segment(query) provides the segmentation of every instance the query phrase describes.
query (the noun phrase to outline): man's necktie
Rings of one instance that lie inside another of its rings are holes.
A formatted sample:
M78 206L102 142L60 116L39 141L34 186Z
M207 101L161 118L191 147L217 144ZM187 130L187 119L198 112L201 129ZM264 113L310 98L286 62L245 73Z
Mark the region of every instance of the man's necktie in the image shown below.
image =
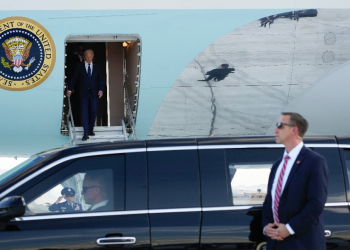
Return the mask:
M88 75L90 78L91 74L91 68L89 63L88 65Z
M278 179L278 181L275 192L274 207L273 211L274 213L274 218L276 222L281 222L279 221L278 210L279 206L280 198L282 192L282 188L283 180L287 164L287 163L290 158L287 154L284 159L284 163Z

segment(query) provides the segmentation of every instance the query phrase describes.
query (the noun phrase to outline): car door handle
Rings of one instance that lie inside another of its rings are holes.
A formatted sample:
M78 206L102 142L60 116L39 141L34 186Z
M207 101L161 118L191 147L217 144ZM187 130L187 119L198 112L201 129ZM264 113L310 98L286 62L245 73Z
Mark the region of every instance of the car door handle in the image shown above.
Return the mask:
M96 243L99 245L115 245L119 244L120 245L131 244L135 244L136 242L136 238L134 237L107 237L105 238L100 238L96 240Z
M326 238L331 237L331 231L330 230L326 230L324 231L325 235Z

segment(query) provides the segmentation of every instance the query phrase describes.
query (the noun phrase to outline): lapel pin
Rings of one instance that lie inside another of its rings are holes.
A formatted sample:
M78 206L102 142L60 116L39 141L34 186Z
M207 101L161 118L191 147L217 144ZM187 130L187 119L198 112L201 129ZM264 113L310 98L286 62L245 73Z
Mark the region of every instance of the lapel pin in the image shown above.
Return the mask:
M299 162L301 161L297 161L297 164L301 163Z

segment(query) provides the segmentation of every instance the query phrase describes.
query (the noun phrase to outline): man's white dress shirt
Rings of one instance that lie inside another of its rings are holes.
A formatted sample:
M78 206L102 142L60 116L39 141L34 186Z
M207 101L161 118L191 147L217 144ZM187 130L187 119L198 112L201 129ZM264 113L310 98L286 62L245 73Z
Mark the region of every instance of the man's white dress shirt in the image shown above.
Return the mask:
M97 204L95 204L95 205L91 207L91 211L92 211L100 207L105 206L106 206L106 205L108 202L108 200L105 200Z
M288 153L287 153L285 149L284 154L282 160L278 167L276 171L275 177L273 182L271 191L272 201L272 210L274 210L274 206L275 194L277 185L281 170L282 170L284 162L284 158L287 154L290 158L287 163L284 176L282 185L281 196L282 196L285 185L288 179L289 175L297 157L299 154L303 146L303 142L301 142L295 147ZM287 229L292 236L295 233L288 223L286 225Z
M85 61L84 61L87 74L88 72L88 68L89 64ZM90 65L91 71L91 75L93 71L93 64L91 61Z

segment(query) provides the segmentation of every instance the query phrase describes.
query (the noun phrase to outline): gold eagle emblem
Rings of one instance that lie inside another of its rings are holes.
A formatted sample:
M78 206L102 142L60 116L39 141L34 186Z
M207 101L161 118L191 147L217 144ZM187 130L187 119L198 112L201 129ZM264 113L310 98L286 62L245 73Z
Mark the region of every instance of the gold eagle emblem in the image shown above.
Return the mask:
M17 73L21 72L23 70L22 66L25 66L26 71L36 59L33 56L30 60L28 65L23 63L28 59L32 45L32 43L27 39L22 37L16 36L14 37L9 38L2 43L7 59L13 64L9 64L2 56L1 61L2 65L6 68L12 69L10 68L13 67L13 71Z

